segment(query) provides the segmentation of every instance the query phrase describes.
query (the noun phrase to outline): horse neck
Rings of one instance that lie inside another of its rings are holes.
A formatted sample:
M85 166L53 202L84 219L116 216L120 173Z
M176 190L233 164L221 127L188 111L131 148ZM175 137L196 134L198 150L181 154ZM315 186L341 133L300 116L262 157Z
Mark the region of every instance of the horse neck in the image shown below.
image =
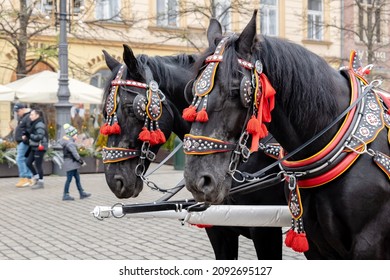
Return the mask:
M265 66L264 70L276 92L275 108L272 114L272 119L269 130L283 147L290 152L310 139L326 127L348 106L350 99L350 91L347 79L327 64L324 60L303 48L287 42L281 42L282 47L278 46L278 42L272 42L267 46L262 46L263 52L260 59ZM320 138L296 155L295 159L305 158L314 154L327 145L337 131L342 121L334 126ZM280 49L270 51L271 57L267 56L269 49L275 46ZM286 55L285 48L289 48Z

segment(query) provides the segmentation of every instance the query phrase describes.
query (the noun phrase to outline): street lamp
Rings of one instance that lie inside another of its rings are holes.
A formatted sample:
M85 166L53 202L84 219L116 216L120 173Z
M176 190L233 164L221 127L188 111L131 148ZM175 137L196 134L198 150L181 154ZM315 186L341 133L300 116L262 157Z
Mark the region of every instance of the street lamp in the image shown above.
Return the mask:
M56 111L56 136L58 140L62 137L63 133L62 125L65 123L70 123L71 119L70 108L71 110L72 105L69 101L70 95L69 87L68 68L68 53L67 30L67 23L68 17L66 5L66 0L60 0L60 3L58 17L60 29L59 32L60 32L59 39L60 37L59 46L58 56L59 62L59 86L57 94L58 99L58 103L54 104Z

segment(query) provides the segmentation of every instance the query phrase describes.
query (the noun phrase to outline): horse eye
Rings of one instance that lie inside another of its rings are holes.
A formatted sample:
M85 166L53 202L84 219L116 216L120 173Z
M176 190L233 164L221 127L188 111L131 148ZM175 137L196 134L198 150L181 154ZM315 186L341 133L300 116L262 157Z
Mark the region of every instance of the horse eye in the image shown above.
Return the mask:
M134 116L134 114L133 103L128 103L124 104L123 108L126 114L132 117Z
M238 87L235 87L231 88L231 89L228 96L230 99L234 99L239 97L240 92L240 88Z

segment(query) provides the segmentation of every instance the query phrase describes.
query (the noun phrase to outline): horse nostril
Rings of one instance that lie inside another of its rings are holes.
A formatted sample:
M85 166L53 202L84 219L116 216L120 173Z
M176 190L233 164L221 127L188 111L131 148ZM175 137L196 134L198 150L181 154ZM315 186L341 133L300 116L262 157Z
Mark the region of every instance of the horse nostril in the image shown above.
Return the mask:
M206 175L202 176L199 180L198 185L200 189L204 189L208 188L213 187L213 182L215 181L211 178L213 177L209 175Z
M124 180L123 176L119 175L114 175L114 179L116 180L116 184L119 188L120 187L123 185L123 178Z

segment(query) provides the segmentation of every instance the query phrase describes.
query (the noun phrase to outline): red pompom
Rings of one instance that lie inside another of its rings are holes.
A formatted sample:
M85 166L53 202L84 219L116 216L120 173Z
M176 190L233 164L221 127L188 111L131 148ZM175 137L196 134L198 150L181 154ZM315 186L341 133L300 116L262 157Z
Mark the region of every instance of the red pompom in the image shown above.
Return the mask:
M264 123L262 123L260 127L259 135L260 139L261 139L267 136L268 134L268 130Z
M308 251L309 249L308 241L307 240L306 235L303 231L302 233L298 233L293 240L291 248L295 251L298 252L302 253Z
M297 234L293 229L291 229L287 232L285 240L285 245L288 247L292 247L292 244L294 239Z
M259 133L261 128L260 122L258 120L253 114L251 118L248 122L247 127L246 129L249 134L251 134L255 135Z
M108 123L105 123L101 126L100 130L100 134L104 135L108 135L109 133L109 128Z
M190 107L184 109L183 112L182 116L184 120L191 122L195 121L196 117L197 114L196 109L193 105L188 106Z
M109 133L112 134L119 134L121 133L121 129L118 123L119 122L114 122L114 123L110 128Z
M166 142L166 138L164 134L161 130L162 129L160 129L156 130L156 132L158 137L158 141L161 145L162 144Z
M196 121L201 122L207 122L208 120L208 115L206 109L207 108L202 108L202 110L201 111L197 113L196 117Z
M150 132L150 138L149 142L151 146L158 144L159 144L159 136L157 132L153 130L153 131Z
M143 127L141 133L140 131L138 139L144 142L150 141L150 131L146 128L148 127Z

